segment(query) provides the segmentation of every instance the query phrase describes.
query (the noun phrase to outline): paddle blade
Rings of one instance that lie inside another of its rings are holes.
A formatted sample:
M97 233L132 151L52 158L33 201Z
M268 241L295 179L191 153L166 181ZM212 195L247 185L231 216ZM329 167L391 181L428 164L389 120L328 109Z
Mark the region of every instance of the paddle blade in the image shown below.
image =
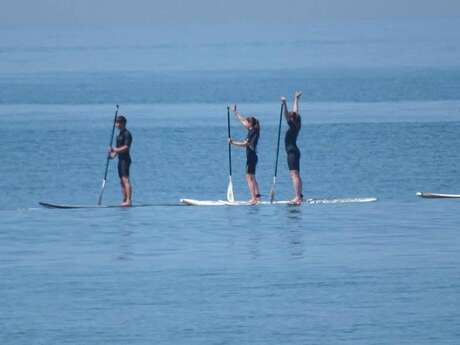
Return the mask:
M100 193L98 199L98 203L96 204L101 205L102 201L102 199L106 183L106 179L103 179Z
M270 191L270 196L269 194L270 199L270 203L273 203L275 198L275 190L274 185L273 185Z
M229 182L227 190L227 200L230 202L234 202L235 200L234 196L233 187L231 176L229 178Z
M275 191L276 177L274 177L272 186L270 192L269 196L270 200L270 203L273 203L275 199Z

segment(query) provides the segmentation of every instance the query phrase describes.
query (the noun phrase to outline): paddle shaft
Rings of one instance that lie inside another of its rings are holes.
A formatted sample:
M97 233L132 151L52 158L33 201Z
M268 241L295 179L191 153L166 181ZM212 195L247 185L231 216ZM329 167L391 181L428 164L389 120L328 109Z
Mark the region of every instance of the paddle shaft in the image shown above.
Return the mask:
M278 130L277 147L276 158L275 163L275 167L274 180L276 179L277 175L278 162L279 156L280 140L282 121L282 116L285 104L283 103L282 102L280 113Z
M232 167L231 150L231 145L229 142L228 147L229 165L229 175L231 178L232 174ZM230 107L227 107L227 115L228 133L228 138L231 138L230 120Z
M101 191L98 200L98 205L101 205L102 201L102 198L107 178L108 171L110 160L111 158L109 153L107 156L105 170ZM116 111L114 117L112 129L110 139L109 146L112 147L113 143L113 139L115 131L116 123L117 118L118 114L119 105L117 103L116 107Z
M111 147L113 144L113 139L115 131L116 123L116 118L117 120L119 106L117 104L116 107L116 112L115 112L113 124L110 139L109 146ZM109 163L111 158L109 154L107 157L105 171L104 176L104 180L108 179L107 178Z

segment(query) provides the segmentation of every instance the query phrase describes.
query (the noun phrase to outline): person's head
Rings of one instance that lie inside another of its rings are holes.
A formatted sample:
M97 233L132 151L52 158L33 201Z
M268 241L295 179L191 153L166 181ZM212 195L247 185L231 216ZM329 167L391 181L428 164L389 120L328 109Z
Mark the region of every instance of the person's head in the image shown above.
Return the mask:
M251 128L256 128L254 129L260 130L260 125L258 120L254 117L248 117L248 121L250 125Z
M292 112L288 112L288 114L289 118L296 122L299 120L299 114L296 112L290 111Z
M116 126L118 129L122 129L126 127L127 119L122 115L118 115L116 119Z

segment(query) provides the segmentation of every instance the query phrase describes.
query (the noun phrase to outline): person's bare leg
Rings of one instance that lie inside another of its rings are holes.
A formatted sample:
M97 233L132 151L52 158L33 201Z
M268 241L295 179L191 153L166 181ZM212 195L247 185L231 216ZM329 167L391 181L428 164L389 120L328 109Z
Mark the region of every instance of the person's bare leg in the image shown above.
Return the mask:
M303 201L302 194L302 181L298 170L291 170L290 173L292 178L295 196L291 201L294 204L299 204Z
M259 202L261 198L260 196L260 192L258 183L256 179L255 175L253 175L254 181L254 189L255 187L254 191L255 195L257 201Z
M132 188L128 177L122 177L122 180L123 182L126 195L126 199L122 204L122 206L127 206L127 207L132 205Z
M298 114L300 114L300 104L299 100L302 93L301 91L296 91L294 97L293 106L292 111Z
M131 206L132 204L132 186L130 181L129 178L126 178L126 182L127 188L126 186L127 192L127 197L128 195L127 201L129 201L129 205Z
M256 179L255 175L251 175L252 184L253 190L253 196L257 203L258 202L260 201L260 193L258 183Z
M124 178L120 178L121 191L122 193L123 199L122 203L126 202L127 198L127 195L125 185L123 179Z
M247 174L246 177L248 185L249 190L251 195L251 199L248 201L250 204L254 204L257 203L256 190L255 184L255 180L254 175L250 174Z
M248 200L251 201L252 199L253 192L252 188L252 185L251 174L246 174L246 179L247 183L251 198Z

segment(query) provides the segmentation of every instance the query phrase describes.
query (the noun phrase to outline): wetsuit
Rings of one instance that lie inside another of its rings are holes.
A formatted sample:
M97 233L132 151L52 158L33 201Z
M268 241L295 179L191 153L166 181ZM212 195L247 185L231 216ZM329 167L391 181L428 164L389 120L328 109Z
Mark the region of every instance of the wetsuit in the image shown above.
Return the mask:
M301 119L299 114L295 117L289 117L287 121L289 128L286 133L285 138L285 147L287 155L287 159L289 170L295 170L300 171L300 151L297 146L296 142L297 140L298 134L301 128Z
M246 152L247 160L246 169L246 173L249 174L255 175L257 162L258 161L257 152L256 154L257 145L259 137L259 130L253 127L252 127L248 130L248 134L246 139L248 142L248 146L246 146Z
M116 139L116 147L118 148L126 145L128 146L128 150L124 152L118 153L118 171L119 177L129 177L129 173L131 161L129 150L132 143L132 137L130 132L124 127L119 133Z

